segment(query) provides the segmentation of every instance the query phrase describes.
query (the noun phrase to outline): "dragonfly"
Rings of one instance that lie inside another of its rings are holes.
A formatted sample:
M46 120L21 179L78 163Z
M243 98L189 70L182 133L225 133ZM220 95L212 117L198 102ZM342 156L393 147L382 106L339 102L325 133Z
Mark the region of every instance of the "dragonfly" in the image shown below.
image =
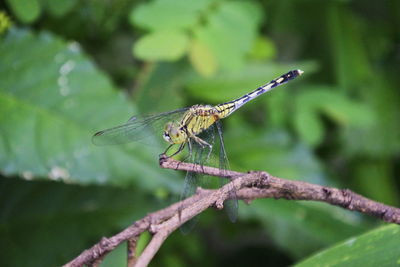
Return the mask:
M221 120L227 117L237 110L245 104L263 94L283 84L288 82L301 75L304 71L297 69L288 72L247 94L234 100L213 106L214 105L196 105L158 114L145 116L134 116L125 124L97 132L92 138L92 142L97 145L120 144L141 140L150 136L150 132L159 133L169 145L163 153L169 157L177 156L188 147L188 153L186 160L196 164L204 165L211 160L218 161L219 168L222 172L229 168L223 137ZM181 196L182 200L194 194L201 178L196 172L188 171L185 178L184 186ZM224 204L225 209L227 210L228 216L232 222L236 221L238 212L238 204L234 187L230 191L229 199ZM167 154L173 146L177 150L169 154Z

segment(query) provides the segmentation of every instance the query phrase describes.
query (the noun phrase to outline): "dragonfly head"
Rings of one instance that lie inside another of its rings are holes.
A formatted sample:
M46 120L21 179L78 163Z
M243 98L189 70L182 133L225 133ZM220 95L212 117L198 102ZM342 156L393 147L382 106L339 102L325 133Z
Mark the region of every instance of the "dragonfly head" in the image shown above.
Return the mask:
M180 126L175 123L171 122L170 122L168 123L167 123L164 130L163 137L168 143L173 144L181 144L187 141L187 135L186 133Z

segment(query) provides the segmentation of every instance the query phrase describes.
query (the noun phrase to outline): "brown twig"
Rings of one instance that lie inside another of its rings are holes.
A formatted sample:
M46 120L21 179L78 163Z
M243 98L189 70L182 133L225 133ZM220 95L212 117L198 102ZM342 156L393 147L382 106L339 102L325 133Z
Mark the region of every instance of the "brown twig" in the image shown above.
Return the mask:
M189 198L174 204L164 209L148 215L111 238L104 238L98 243L64 266L73 267L93 264L99 258L104 256L122 242L138 237L143 231L148 231L153 234L153 238L136 261L135 266L147 266L167 237L184 223L211 206L220 206L230 195L230 190L235 187L237 198L248 201L260 198L283 198L293 200L309 200L325 202L329 204L339 206L349 210L356 211L374 216L384 221L400 224L400 209L382 204L366 198L346 189L340 189L317 185L299 181L288 180L272 176L265 172L259 172L241 173L227 170L223 173L216 168L180 162L164 156L160 156L160 167L179 170L193 171L213 176L221 176L232 179L230 183L216 190L200 190L194 195Z

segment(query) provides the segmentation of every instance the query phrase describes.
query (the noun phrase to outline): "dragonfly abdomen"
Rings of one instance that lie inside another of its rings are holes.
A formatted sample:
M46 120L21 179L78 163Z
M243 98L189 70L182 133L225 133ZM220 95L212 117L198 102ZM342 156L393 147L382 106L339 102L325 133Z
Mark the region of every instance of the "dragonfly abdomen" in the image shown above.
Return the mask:
M282 75L266 84L243 96L235 100L221 104L220 104L215 107L220 113L220 118L224 118L228 116L238 109L246 103L254 99L262 94L271 90L297 77L304 72L300 70L292 70L287 73Z

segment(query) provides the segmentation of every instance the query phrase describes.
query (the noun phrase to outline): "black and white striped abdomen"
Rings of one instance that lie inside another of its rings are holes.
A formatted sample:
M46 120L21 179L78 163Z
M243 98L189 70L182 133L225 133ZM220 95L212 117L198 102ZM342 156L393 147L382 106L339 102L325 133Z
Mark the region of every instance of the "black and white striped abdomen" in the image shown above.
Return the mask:
M221 110L221 118L229 116L232 113L246 103L266 92L267 92L278 86L283 84L297 77L304 72L300 70L292 70L285 74L284 74L277 78L264 85L245 95L235 100L225 103L216 106L217 110Z

